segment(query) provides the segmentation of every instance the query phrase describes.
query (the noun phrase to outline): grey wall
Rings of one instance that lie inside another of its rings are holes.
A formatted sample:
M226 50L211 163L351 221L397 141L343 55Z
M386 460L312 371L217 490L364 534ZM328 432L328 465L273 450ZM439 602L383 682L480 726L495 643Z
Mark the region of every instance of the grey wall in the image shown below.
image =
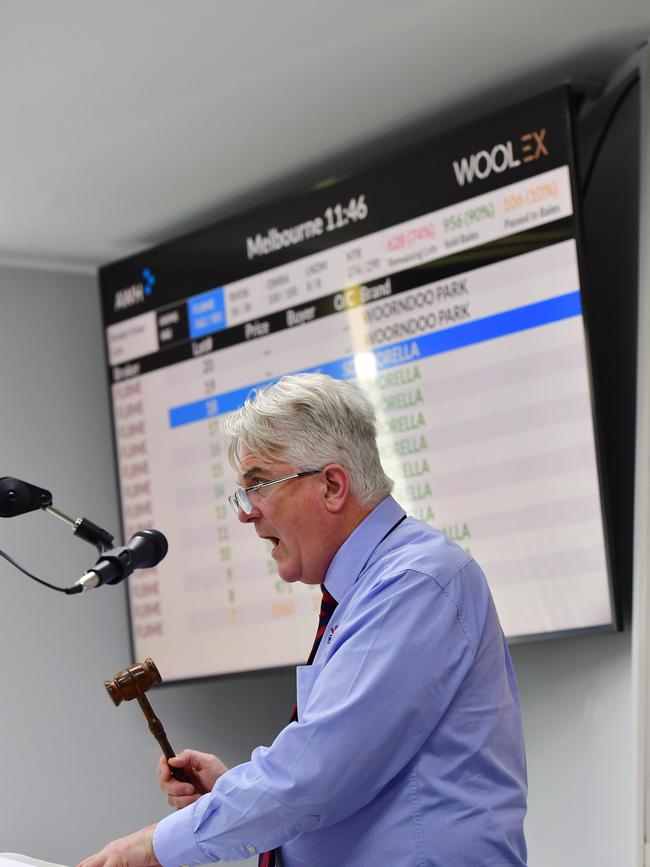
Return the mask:
M152 808L141 769L145 764L132 714L115 712L103 694L102 681L128 662L125 590L68 597L42 588L0 560L0 641L1 677L0 730L4 769L3 804L0 813L0 849L21 851L52 860L72 862L111 833L148 820ZM54 504L68 514L85 515L107 528L117 528L116 496L94 277L0 269L0 382L2 458L0 472L33 482L54 491ZM73 538L66 525L40 512L0 521L0 547L32 571L68 586L95 561L94 549Z
M631 867L634 863L634 828L635 794L633 770L633 744L630 635L620 634L576 638L514 647L512 653L521 693L529 772L529 809L526 827L531 867Z

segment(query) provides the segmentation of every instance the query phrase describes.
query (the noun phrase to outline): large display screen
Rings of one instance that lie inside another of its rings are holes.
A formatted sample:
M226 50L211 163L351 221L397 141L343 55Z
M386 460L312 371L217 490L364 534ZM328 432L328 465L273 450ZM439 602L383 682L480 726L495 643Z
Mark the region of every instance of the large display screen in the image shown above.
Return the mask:
M132 575L129 591L135 660L153 656L166 679L174 680L302 663L312 640L320 589L284 583L276 574L274 561L251 527L239 524L226 499L238 483L228 461L222 421L255 387L290 372L317 371L360 382L376 406L381 454L399 501L411 515L436 526L475 556L486 572L505 633L517 639L577 630L611 628L615 619L608 568L579 266L568 94L561 89L487 119L360 174L179 239L101 269L100 276L125 538L144 526L160 529L169 539L169 555L157 569Z

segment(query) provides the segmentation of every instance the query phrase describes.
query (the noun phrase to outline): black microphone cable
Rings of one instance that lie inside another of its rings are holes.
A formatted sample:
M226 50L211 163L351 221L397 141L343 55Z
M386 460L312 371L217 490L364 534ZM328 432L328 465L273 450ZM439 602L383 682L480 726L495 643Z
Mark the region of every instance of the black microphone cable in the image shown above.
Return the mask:
M165 557L168 551L167 538L159 531L151 529L137 531L124 546L107 550L102 553L94 566L83 575L73 586L65 588L57 586L29 572L5 552L0 550L0 555L25 575L46 587L69 595L79 593L106 584L118 584L136 570L154 567Z
M0 555L12 565L28 577L45 586L56 591L62 592L68 595L79 593L83 591L83 587L77 584L66 588L57 586L31 573L23 567L20 564L4 551L0 550Z

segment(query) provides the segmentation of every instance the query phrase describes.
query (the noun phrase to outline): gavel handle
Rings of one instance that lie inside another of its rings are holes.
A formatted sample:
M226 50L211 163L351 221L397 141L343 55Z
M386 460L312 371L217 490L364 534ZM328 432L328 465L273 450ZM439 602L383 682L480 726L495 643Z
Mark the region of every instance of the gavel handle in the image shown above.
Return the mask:
M175 753L167 737L163 726L161 722L154 712L146 696L139 694L136 698L148 722L149 729L159 744L164 755L168 759L175 757ZM169 767L171 774L177 781L189 783L194 786L197 792L204 795L205 791L196 779L190 777L184 769L170 766Z

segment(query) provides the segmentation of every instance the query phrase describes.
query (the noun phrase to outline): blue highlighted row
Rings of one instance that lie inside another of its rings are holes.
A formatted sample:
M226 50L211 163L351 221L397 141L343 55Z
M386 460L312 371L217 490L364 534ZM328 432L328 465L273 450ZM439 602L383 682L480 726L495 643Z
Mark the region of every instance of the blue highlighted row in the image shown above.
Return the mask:
M396 343L369 351L374 355L378 371L398 366L461 348L581 315L582 309L579 290L546 300ZM214 397L179 406L169 410L169 423L172 428L201 421L233 411L240 407L251 391L269 384L276 380L268 380L220 394ZM320 365L293 372L320 372L339 379L353 379L357 374L354 356L349 356Z
M216 288L190 298L187 302L188 320L190 336L194 339L219 331L225 328L227 324L226 318L224 288Z

